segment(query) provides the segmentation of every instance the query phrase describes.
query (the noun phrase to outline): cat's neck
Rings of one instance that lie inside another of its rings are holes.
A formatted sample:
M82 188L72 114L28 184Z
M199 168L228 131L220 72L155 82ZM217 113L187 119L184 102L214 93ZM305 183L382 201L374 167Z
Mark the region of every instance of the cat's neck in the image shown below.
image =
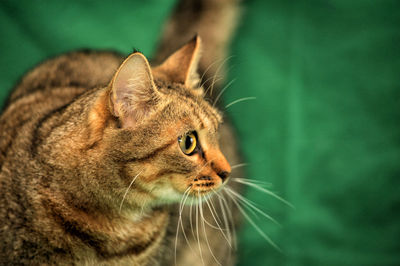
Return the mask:
M98 212L94 210L82 209L69 202L59 202L61 199L47 198L43 198L43 203L46 205L44 209L44 217L50 217L47 228L56 228L57 234L63 231L65 244L83 257L87 254L92 254L92 259L113 259L130 258L145 257L151 253L156 252L165 235L169 219L169 214L167 209L139 209L132 211L122 211L119 214L111 213ZM42 223L47 222L43 219Z

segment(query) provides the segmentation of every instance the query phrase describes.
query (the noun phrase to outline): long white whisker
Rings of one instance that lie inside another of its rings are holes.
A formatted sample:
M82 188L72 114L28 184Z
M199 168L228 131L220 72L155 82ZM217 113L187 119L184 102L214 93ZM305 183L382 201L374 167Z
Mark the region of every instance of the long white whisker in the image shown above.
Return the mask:
M223 230L219 224L215 216L214 215L212 210L208 201L207 200L205 201L210 211L212 216L214 219L214 220L216 223L220 231L226 240L230 248L232 248L231 244L227 237L223 231ZM227 230L229 230L228 227Z
M195 235L193 227L192 215L192 211L193 199L191 199L190 208L189 218L190 224L192 235L194 238L195 236Z
M217 61L215 61L208 66L203 73L199 80L200 82L200 87L202 87L205 83L206 81L207 83L207 80L203 82L202 81L204 77L210 68L217 63L218 59Z
M212 224L206 219L204 217L204 222L210 227L217 230L219 230L221 229L217 227Z
M175 245L174 254L175 260L175 264L176 266L177 252L177 246L179 231L179 227L182 222L182 220L181 216L183 208L182 207L183 202L185 198L186 194L190 190L191 186L189 186L185 191L182 196L179 207L179 213L177 226L176 231ZM182 228L182 229L184 233L183 226Z
M232 80L226 85L224 87L216 97L212 106L215 107L215 106L219 99L228 87L236 81L236 79L234 79Z
M275 248L279 251L281 251L281 249L265 234L254 222L246 213L241 207L234 197L227 191L226 190L228 197L229 195L233 202L245 218L256 230L263 238Z
M222 266L213 253L208 240L207 234L205 229L204 216L202 207L202 203L200 200L200 213L202 220L202 225L203 231L207 245L212 256L217 263L217 264Z
M208 78L202 83L202 86L206 85L204 84L211 80L214 79L215 76L212 76ZM217 80L218 81L222 79L222 77L218 77ZM209 86L207 89L208 89L211 87Z
M242 167L248 165L247 163L241 163L239 164L233 165L231 166L231 170Z
M229 243L230 243L234 242L232 240L232 235L231 235L229 223L227 217L225 210L225 208L222 203L222 201L220 197L218 197L218 199L220 207L223 217L224 225L227 229L227 234L229 239ZM231 254L231 252L228 253Z
M238 179L232 179L233 181L247 185L252 187L273 197L284 203L290 207L294 209L296 208L290 203L274 193L258 185L251 183L250 182Z
M258 219L259 219L259 217L255 211L256 210L254 210L246 205L246 203L244 203L238 198L240 204L244 204L243 205L252 215ZM228 186L227 188L226 186L225 191L226 193L230 193L231 192ZM237 198L237 196L232 193L231 196L233 196Z
M198 224L199 222L199 206L200 205L196 204L196 229L198 245L199 250L201 259L202 260L202 264L205 265L204 262L203 256L202 254L202 250L200 245L199 230ZM199 191L198 192L199 201L201 202L200 198Z
M246 198L235 191L229 187L227 187L226 190L227 190L233 194L233 196L234 196L241 202L243 201L244 204L249 204L255 207L261 207L257 203L251 200Z
M236 247L233 239L232 238L231 230L229 222L228 222L226 213L225 208L222 202L221 197L218 197L218 200L223 217L224 224L227 229L227 234L229 239L229 243L232 243L233 247L233 248L236 252ZM231 259L232 253L232 246L231 249L227 249L228 255L228 261L232 260ZM232 224L234 224L234 221L232 221Z
M209 200L209 202L207 204L209 203L211 205L212 209L214 212L218 221L221 223L221 220L218 215L218 212L217 212L213 203L213 198L215 197L211 197ZM216 194L218 192L213 189L210 189Z
M259 180L243 178L238 178L234 177L231 179L237 180L246 181L244 182L252 183L256 185L271 187L272 185L272 183Z
M132 180L130 184L126 190L124 196L123 194L123 198L120 204L119 212L121 212L123 204L123 203L128 192L132 185L135 181L139 175L140 175L143 170L141 170Z
M257 98L255 97L243 97L245 98L241 98L234 101L226 105L225 108L226 109L233 105L243 101L254 100Z
M217 67L216 74L213 76L216 77L217 77L219 73L219 72L224 65L229 59L233 57L234 56L230 56L228 57L222 62L218 68ZM213 90L215 82L216 82L215 79L216 78L214 78L212 83L211 92L210 90L210 95L212 95Z
M190 243L185 232L184 225L183 227L183 222L182 218L181 218L184 207L187 200L189 196L189 191L187 191L186 197L183 202L182 207L179 214L180 223L183 235L190 249L193 251L193 248L192 248ZM190 185L189 188L191 187Z
M238 198L238 199L244 203L244 207L245 206L247 205L250 209L251 208L266 218L270 220L276 224L280 226L281 226L274 218L264 212L260 209L255 206L253 202L247 199L241 195L230 189L228 189L228 191Z
M204 217L204 222L209 226L217 230L219 230L221 229L217 227L212 224L206 219Z
M204 95L207 95L208 92L211 88L213 84L210 84L204 93ZM210 80L215 78L214 77L210 77L206 80L205 80L203 84L204 84ZM217 82L223 79L221 78L223 77L220 77L216 79L215 82ZM210 94L211 96L211 93Z
M217 63L218 63L224 59L218 59L220 60L216 60L207 67L203 73L200 79L201 80L203 80L204 76L205 76L209 69ZM201 86L203 86L205 82L209 81L208 80L208 78L206 81L201 84Z
M232 223L232 230L234 242L233 243L234 249L237 249L237 243L236 230L234 222L234 217L233 217L231 209L229 205L228 204L227 199L222 195L217 194L220 199L221 199L223 203L226 208L227 214L228 212L229 219ZM224 188L223 192L224 190L227 193Z

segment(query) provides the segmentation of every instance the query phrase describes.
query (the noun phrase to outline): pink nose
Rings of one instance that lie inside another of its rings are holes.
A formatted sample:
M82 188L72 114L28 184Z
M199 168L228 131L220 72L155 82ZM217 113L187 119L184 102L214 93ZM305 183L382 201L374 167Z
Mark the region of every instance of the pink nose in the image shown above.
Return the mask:
M224 181L229 177L231 170L231 168L225 157L223 155L219 150L217 151L214 150L212 153L214 156L212 159L211 167L213 168L213 169L222 180L223 181Z

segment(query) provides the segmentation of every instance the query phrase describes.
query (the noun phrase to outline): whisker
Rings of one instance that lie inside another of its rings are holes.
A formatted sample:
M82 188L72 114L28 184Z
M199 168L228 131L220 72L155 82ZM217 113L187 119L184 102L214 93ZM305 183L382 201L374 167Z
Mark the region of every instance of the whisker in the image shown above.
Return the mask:
M218 194L218 200L223 217L225 227L228 229L227 232L228 237L229 239L229 243L231 243L232 244L231 249L226 249L226 251L228 254L228 261L231 261L231 257L233 253L232 248L233 246L233 250L236 251L236 239L232 239L231 229L229 221L226 214L225 207L222 202L221 197L220 198ZM234 226L234 222L233 220L231 221L232 227Z
M227 88L237 80L235 79L232 80L226 85L224 87L216 97L214 101L212 106L215 107L215 106L219 99Z
M208 92L211 88L213 84L214 83L210 84L207 88L204 93L204 95L207 95ZM214 79L214 75L213 77L209 77L209 78L205 80L203 84L204 84L209 81L209 80ZM217 82L223 79L221 78L223 77L220 77L216 79L215 82ZM210 95L211 97L211 92Z
M294 209L296 208L290 203L274 193L273 192L266 189L260 186L250 182L238 179L233 179L231 180L242 184L243 184L247 185L267 194L277 199L285 204L290 207Z
M204 222L210 227L217 230L219 230L221 229L217 227L212 224L206 219L204 217ZM223 228L222 230L224 230Z
M217 259L212 251L212 250L209 243L207 235L205 228L204 217L202 206L202 202L200 200L200 205L199 210L200 208L200 214L202 219L201 222L202 220L202 225L203 231L207 245L212 256L217 263L218 265L222 266L220 262Z
M218 196L218 199L220 207L223 217L225 227L228 229L227 232L228 237L229 239L229 243L230 243L234 242L232 240L232 235L231 235L229 223L227 217L225 210L225 208L222 203L222 201ZM231 252L228 253L231 254Z
M190 200L192 200L190 204L190 208L189 219L192 235L195 239L195 235L193 227L192 214L193 199Z
M255 97L243 97L245 98L241 98L234 101L226 105L225 108L226 109L233 105L243 101L254 100L257 98Z
M258 219L259 219L259 217L255 211L256 210L254 210L246 205L246 203L244 203L239 199L238 198L239 202L239 203L243 204L243 205L252 215ZM230 193L231 191L228 186L227 188L226 186L225 191L226 193ZM232 196L235 196L237 199L237 196L232 193L231 197Z
M124 195L123 196L122 200L120 204L119 212L121 212L123 204L123 203L128 192L132 185L135 181L139 175L140 175L143 170L141 170L132 180L130 184L126 190Z
M221 219L219 218L218 213L216 210L214 205L213 202L214 197L212 197L209 199L209 203L211 204L212 209L216 215L217 220L221 223ZM215 191L215 190L211 188L211 189L216 195L217 191Z
M192 248L190 243L185 232L184 226L183 225L183 221L181 217L182 215L183 210L185 206L186 200L188 199L189 195L189 191L187 190L186 198L185 198L183 202L182 207L179 214L180 223L183 235L186 241L186 242L191 250L193 251L193 248ZM189 188L191 187L190 185Z
M205 83L208 79L207 80L202 82L203 79L206 74L210 68L218 62L218 60L217 60L213 62L205 69L205 70L201 76L199 80L199 85L198 83L199 87L205 86L204 85Z
M232 178L232 179L244 181L250 183L254 183L256 185L271 187L272 185L272 183L259 180L243 178Z
M192 186L193 185L189 185L187 189L185 191L183 195L185 196L186 193L186 195L185 199L181 203L179 211L179 215L181 216L183 210L187 199L189 196L189 191Z
M237 243L236 230L234 222L234 217L233 217L231 209L229 205L228 204L227 199L222 195L217 194L218 197L222 200L223 204L225 207L229 217L229 219L232 223L232 231L234 242L233 240L234 249L237 249Z
M216 76L212 76L208 78L202 83L204 87L205 83L206 83L211 80L214 79L215 77ZM222 77L220 77L216 78L217 80L218 81L222 79ZM208 89L209 89L211 85L207 88Z
M197 238L198 246L200 254L201 260L202 260L202 264L205 265L204 263L203 254L202 256L202 251L200 243L199 233L199 229L198 225L199 221L199 214L198 216L199 210L199 206L200 205L196 204L196 226ZM199 190L198 191L198 197L200 197ZM200 198L199 201L200 202L201 202Z
M243 167L249 164L245 163L241 163L239 164L238 164L231 166L231 170L238 168Z
M175 260L175 264L176 266L177 252L177 246L179 231L179 227L182 221L181 215L182 213L183 207L182 209L182 204L185 198L186 194L187 194L191 187L190 185L185 191L182 196L179 207L179 213L177 226L176 231L175 245L174 254ZM183 231L184 233L184 230Z
M281 252L281 249L265 234L257 225L246 213L239 204L233 196L227 191L226 191L228 196L232 199L233 202L245 218L264 239L276 249Z
M246 206L246 205L254 210L279 226L281 226L274 218L264 212L260 209L256 207L252 201L247 199L241 195L232 190L228 188L227 188L229 192L236 196L238 199L244 203L244 206Z
M209 226L214 229L219 230L221 229L215 226L206 219L204 217L204 222ZM215 208L214 211L216 212ZM202 198L204 198L203 196ZM205 201L207 201L206 199ZM223 228L222 230L224 230Z
M227 190L232 193L235 197L241 201L246 201L254 206L259 207L261 206L257 203L247 198L242 195L241 195L233 189L231 187L227 186L226 189Z
M222 234L226 240L228 244L230 247L231 248L232 248L231 244L228 239L224 232L223 231L216 218L213 213L212 209L211 208L208 200L205 201L211 213L211 214L219 229L219 230Z
M220 65L217 69L215 73L217 73L213 76L215 77L218 76L219 72L227 61L233 57L233 55L228 57L220 64ZM211 96L212 94L215 82L215 79L213 79L212 86L210 93Z
M217 69L216 73L203 82L201 86L202 86L206 83L211 79L213 79L213 84L215 83L214 78L218 76L219 69L224 65L226 61L230 59L230 58L234 56L231 56L225 59L224 60ZM201 81L205 75L206 71L208 71L210 67L214 65L216 63L221 61L222 60L218 60L214 62L206 69L206 70L203 74L201 78ZM211 84L207 89L204 94L206 95L208 91L211 87ZM222 78L223 77L219 77L218 80L221 80Z
M213 62L206 68L201 77L200 80L203 80L204 77L208 71L209 70L210 70L212 66L213 66L217 63L218 63L224 59L218 59L220 60L216 60ZM207 79L206 81L201 84L202 87L205 83L206 82L209 80Z

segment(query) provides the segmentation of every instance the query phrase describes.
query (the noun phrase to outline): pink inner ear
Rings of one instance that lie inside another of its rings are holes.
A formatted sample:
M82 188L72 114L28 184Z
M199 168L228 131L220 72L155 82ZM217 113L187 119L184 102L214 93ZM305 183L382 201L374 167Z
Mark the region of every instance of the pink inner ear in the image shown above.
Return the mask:
M155 103L154 99L158 98L158 93L155 88L152 77L150 67L145 57L142 54L136 53L128 57L123 63L115 75L112 87L112 101L114 114L119 117L123 125L133 126L147 115L151 110Z

